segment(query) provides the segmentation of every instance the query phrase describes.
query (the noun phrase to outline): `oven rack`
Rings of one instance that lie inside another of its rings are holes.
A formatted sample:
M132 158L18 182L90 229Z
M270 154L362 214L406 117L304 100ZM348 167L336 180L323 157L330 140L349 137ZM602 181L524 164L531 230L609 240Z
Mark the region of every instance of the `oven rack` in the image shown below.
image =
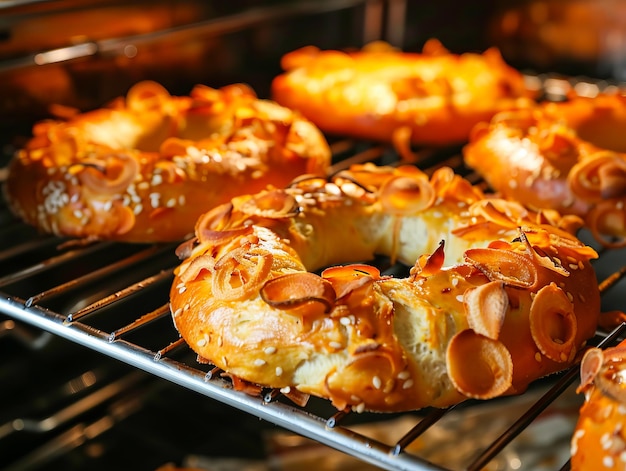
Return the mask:
M0 254L0 312L15 320L58 336L269 422L280 427L384 469L414 471L438 470L447 471L452 469L430 461L406 449L446 415L455 413L455 409L422 411L415 416L415 425L399 439L390 444L354 431L349 424L354 414L330 409L326 404L299 406L291 402L275 390L266 390L258 397L234 390L229 380L220 376L220 370L197 363L173 326L167 298L173 270L179 262L174 255L175 244L130 245L107 242L83 243L39 235L12 217L7 209L1 209ZM478 452L463 469L474 471L483 469L538 417L558 399L578 378L578 367L574 366L560 375L551 378L544 393L488 446ZM358 162L371 161L381 164L397 163L395 152L385 146L339 140L332 145L336 171ZM416 153L420 167L429 172L442 165L448 165L471 180L480 181L465 169L457 149L443 151L426 149ZM607 268L601 269L603 294L621 281L625 270L616 267L613 259ZM608 336L597 334L594 344L609 345L622 335L623 326ZM361 420L370 414L356 414ZM604 255L602 261L612 258Z

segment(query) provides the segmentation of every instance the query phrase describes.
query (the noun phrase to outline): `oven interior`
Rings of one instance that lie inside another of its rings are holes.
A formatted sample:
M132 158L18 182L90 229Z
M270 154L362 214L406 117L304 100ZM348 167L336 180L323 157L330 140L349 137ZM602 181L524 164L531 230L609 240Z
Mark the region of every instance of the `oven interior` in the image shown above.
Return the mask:
M568 469L569 440L582 399L575 391L578 380L577 367L539 381L521 396L484 402L471 401L447 410L423 410L405 414L361 414L337 412L327 402L311 398L305 406L296 405L277 391L267 389L260 398L236 391L211 365L200 365L172 326L167 297L177 259L174 244L148 245L74 241L43 235L15 219L2 200L0 204L0 383L0 445L3 470L67 469L154 469L167 464L212 469L265 470L323 469L471 470ZM143 77L160 81L174 93L186 94L195 82L217 86L242 80L250 84L265 97L282 53L312 43L324 48L355 47L379 38L406 49L436 35L450 48L482 48L486 39L476 33L476 22L490 16L494 5L468 8L461 2L445 1L437 8L410 1L385 1L243 2L237 8L212 2L134 2L72 0L60 7L56 2L16 1L0 6L0 89L2 168L27 137L34 122L47 116L52 103L89 110L109 100ZM620 84L615 78L592 78L591 69L581 69L586 73L573 78L553 71L527 70L527 81L549 99L561 99L572 87L592 93ZM399 159L391 146L328 135L333 153L333 172L358 161L394 165ZM595 266L603 291L603 310L624 309L622 276L626 266L626 250L603 250L596 246L601 255ZM480 179L463 166L459 147L441 149L415 148L419 167L429 172L445 164L479 185ZM598 332L592 343L609 346L622 336L622 326L613 332ZM402 275L407 268L382 259L374 261L387 274ZM452 7L458 8L459 18L444 14ZM580 237L593 247L594 241L584 232Z

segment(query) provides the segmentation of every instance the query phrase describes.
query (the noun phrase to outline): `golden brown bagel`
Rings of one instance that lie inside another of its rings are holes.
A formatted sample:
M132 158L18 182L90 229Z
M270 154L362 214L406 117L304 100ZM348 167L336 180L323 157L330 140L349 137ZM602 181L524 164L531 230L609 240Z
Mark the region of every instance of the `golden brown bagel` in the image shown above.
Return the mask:
M330 161L330 151L324 137L316 127L295 113L270 101L259 100L249 87L239 84L217 89L199 85L186 97L172 96L156 82L140 82L129 90L127 97L116 100L108 107L76 115L65 121L47 121L39 123L33 129L34 136L10 163L6 192L9 205L18 216L43 231L61 236L98 238L134 242L171 241L181 240L192 231L196 220L202 213L244 191L259 191L269 185L284 186L296 176L305 173L323 174Z
M585 397L571 442L571 471L598 470L610 470L617 471L626 469L626 429L625 425L626 407L626 341L622 341L618 346L609 348L603 351L598 348L591 348L586 352L581 365L581 385L578 392L583 392Z
M601 95L596 97L573 97L566 102L541 104L533 108L504 112L497 115L488 123L482 123L476 126L464 151L465 162L485 179L491 187L503 195L535 208L552 208L563 214L581 215L598 241L607 246L620 246L626 244L626 138L623 131L626 127L626 98L618 95Z
M173 320L182 337L200 357L226 371L231 377L270 388L288 388L329 399L339 409L395 411L447 406L469 398L487 398L524 391L530 381L568 366L596 328L600 299L595 273L589 261L598 255L571 235L579 218L562 218L553 212L531 213L517 203L485 198L481 191L446 167L437 170L430 179L416 167L404 166L395 169L365 164L337 174L331 181L321 178L300 179L287 188L238 197L199 218L195 238L178 248L183 262L176 270L170 295ZM338 264L367 261L381 253L413 266L407 279L381 275L376 268L361 264L342 266ZM328 266L320 275L311 273Z
M498 111L527 104L531 94L525 87L523 76L505 63L496 48L480 53L451 54L434 38L425 44L422 53L401 52L381 43L372 43L361 51L349 52L322 50L311 46L292 51L283 57L281 64L285 72L275 78L272 84L272 97L282 105L298 110L327 133L384 141L406 138L417 144L436 145L447 145L465 142L473 126L480 121L487 120Z

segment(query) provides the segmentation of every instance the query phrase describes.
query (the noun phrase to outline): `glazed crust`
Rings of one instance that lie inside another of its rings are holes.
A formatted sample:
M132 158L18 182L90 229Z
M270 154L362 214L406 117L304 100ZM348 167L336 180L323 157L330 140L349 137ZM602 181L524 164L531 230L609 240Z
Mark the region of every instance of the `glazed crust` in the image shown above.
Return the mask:
M179 241L192 233L195 222L202 213L242 192L259 191L269 185L284 186L296 176L307 173L324 174L330 162L330 150L321 132L307 120L273 102L259 99L249 87L239 84L217 89L197 85L187 97L171 96L159 83L141 82L130 89L126 97L117 99L107 107L76 115L65 121L55 120L38 123L33 130L34 136L10 163L6 192L7 201L15 214L42 231L60 236L117 240L129 242Z
M476 126L464 151L465 162L482 176L494 190L506 197L514 199L532 207L554 209L563 214L573 214L582 217L598 241L606 246L623 246L626 242L626 178L626 144L622 131L626 125L626 98L618 95L600 95L594 98L576 96L562 103L544 103L532 108L499 113L488 123L482 123Z
M376 42L359 51L351 52L324 50L311 46L292 51L283 57L281 64L285 72L274 79L272 86L272 97L284 106L298 110L327 133L383 141L392 141L396 132L409 137L413 143L439 146L466 142L471 129L476 123L489 119L498 111L526 105L531 94L526 88L522 75L504 62L496 48L480 53L451 54L435 39L426 42L422 53L401 52Z
M562 218L553 212L529 212L516 203L486 198L481 191L444 166L430 178L414 167L387 168L369 164L352 167L328 180L321 178L300 179L285 189L238 197L199 218L195 238L178 248L183 261L176 270L170 296L174 325L199 358L217 366L237 380L271 388L281 388L330 399L336 408L387 412L453 405L469 397L483 399L522 392L532 380L568 366L596 328L600 302L597 281L589 260L598 255L571 235L581 222L576 218ZM384 276L376 268L362 264L377 253L413 266L407 278Z
M581 385L579 389L585 397L571 441L571 471L595 470L599 469L616 471L626 469L626 430L624 426L624 414L626 414L626 395L624 389L624 375L626 371L626 341L622 341L618 346L607 348L604 352L598 348L593 348L586 352L581 365Z

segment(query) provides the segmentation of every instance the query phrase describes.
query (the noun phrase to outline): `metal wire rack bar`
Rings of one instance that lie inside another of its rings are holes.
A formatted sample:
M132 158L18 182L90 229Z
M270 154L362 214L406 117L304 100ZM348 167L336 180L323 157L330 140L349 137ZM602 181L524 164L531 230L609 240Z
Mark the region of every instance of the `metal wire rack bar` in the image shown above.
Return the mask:
M285 428L376 465L395 470L446 470L416 456L406 453L393 454L393 447L356 433L344 427L327 427L327 421L307 412L280 402L266 403L260 399L232 389L229 382L214 375L208 381L205 373L197 369L171 359L162 357L158 361L154 352L122 340L110 341L111 333L104 332L79 322L66 323L64 316L48 311L37 306L25 307L23 300L8 298L0 301L0 310L17 320L22 321L99 352L192 390Z

